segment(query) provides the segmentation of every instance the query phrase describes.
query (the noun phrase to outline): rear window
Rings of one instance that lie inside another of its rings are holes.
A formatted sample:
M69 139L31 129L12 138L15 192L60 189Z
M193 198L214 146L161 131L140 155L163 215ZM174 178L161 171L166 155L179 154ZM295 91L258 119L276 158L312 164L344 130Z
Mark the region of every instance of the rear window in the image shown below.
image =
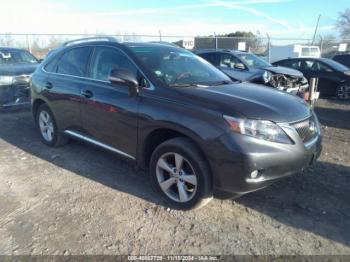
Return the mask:
M214 53L203 53L201 54L197 54L201 57L205 59L211 63L211 64L215 65L219 64L217 62L218 59L217 58L218 55Z
M73 49L68 51L63 55L58 63L56 71L57 73L69 75L81 77L85 76L88 62L90 55L91 51L91 47L81 47L79 48L75 48Z

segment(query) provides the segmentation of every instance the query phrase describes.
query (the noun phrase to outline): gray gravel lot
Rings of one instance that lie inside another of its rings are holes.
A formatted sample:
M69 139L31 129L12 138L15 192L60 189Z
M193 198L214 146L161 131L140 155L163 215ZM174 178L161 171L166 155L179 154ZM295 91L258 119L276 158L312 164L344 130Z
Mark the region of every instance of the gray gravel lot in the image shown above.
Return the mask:
M302 175L298 175L279 182L264 190L247 195L237 200L215 200L201 210L186 212L168 210L151 189L146 173L119 159L116 155L76 142L61 148L48 148L40 142L29 112L23 111L0 113L0 254L204 254L350 254L350 103L341 103L334 100L320 100L316 109L323 124L324 148L321 158L314 167Z

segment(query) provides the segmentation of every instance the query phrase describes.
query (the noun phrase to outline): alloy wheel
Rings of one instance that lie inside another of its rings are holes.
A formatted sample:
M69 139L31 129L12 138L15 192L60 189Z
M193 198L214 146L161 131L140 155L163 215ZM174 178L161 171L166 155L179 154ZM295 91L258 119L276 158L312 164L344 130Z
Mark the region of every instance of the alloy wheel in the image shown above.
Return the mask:
M177 202L185 203L191 200L195 195L197 191L198 181L195 171L188 160L180 154L171 152L164 154L158 159L156 167L156 172L157 180L162 191L171 199Z
M39 115L39 125L42 136L47 142L51 142L53 140L54 136L54 128L52 119L49 113L45 111L41 111Z
M340 86L337 91L337 97L342 100L348 100L350 97L350 86L346 85L342 85L344 86Z

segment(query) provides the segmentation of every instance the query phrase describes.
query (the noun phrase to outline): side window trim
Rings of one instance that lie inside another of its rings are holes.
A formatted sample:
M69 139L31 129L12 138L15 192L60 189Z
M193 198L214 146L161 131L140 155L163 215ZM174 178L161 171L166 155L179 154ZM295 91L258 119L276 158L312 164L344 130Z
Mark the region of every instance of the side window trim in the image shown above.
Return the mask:
M84 78L87 76L87 72L88 66L90 62L91 56L93 50L93 46L76 46L78 47L74 47L67 49L69 50L64 50L60 55L60 56L57 61L55 67L55 73L59 74L64 75L75 77ZM89 55L89 56L87 60L88 61L85 66L84 74L83 76L79 76L67 74L58 73L57 70L58 70L58 66L60 62L63 58L65 54L72 51L73 50L78 49L80 48L87 48L91 49Z
M52 56L54 57L49 62L44 65L42 66L42 70L43 68L45 72L50 73L56 73L57 71L57 67L58 63L61 58L63 54L61 53L57 54ZM46 70L46 68L50 63L50 62L54 62L53 70L50 72Z
M129 61L129 62L133 64L137 70L148 83L149 85L149 87L145 87L144 89L149 90L155 90L155 87L151 81L146 77L144 73L140 68L134 61L135 60L131 59L129 55L121 49L117 47L113 46L103 45L100 44L100 45L93 46L93 49L90 57L89 66L87 73L87 79L92 80L99 82L108 83L110 84L110 82L108 81L96 79L91 77L91 73L92 67L94 61L96 50L96 48L101 47L109 48L114 49L118 51L124 55Z
M143 89L151 91L155 90L155 87L153 83L146 77L144 73L140 68L129 55L119 48L113 46L103 45L95 45L97 46L89 45L83 46L92 48L91 54L90 55L88 64L89 66L88 70L90 70L90 65L92 61L92 55L95 50L96 47L105 47L114 48L122 52L134 65L142 75L149 84L149 85L150 86ZM83 77L58 73L56 72L49 72L45 70L45 66L48 64L44 64L46 65L41 66L41 70L46 73L48 74L66 76L79 79L91 80L103 83L110 83L109 81L105 81L96 79L94 79L87 77ZM57 56L60 56L56 62L55 68L57 72L57 66L58 62L61 58L65 52L61 52L60 54L57 54ZM73 48L77 48L79 47L75 47Z

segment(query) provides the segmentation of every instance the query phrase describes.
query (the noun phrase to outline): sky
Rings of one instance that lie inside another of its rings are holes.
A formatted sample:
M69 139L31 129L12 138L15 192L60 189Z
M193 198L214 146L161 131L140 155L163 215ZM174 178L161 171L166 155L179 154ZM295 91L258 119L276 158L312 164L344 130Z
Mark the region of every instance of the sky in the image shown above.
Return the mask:
M75 34L91 33L122 34L158 35L160 30L162 35L172 35L191 36L221 34L233 32L238 30L270 35L275 38L312 38L318 16L322 14L319 30L320 35L337 34L335 24L339 13L347 8L350 8L350 0L229 0L100 0L96 1L86 0L1 0L0 19L0 33Z

